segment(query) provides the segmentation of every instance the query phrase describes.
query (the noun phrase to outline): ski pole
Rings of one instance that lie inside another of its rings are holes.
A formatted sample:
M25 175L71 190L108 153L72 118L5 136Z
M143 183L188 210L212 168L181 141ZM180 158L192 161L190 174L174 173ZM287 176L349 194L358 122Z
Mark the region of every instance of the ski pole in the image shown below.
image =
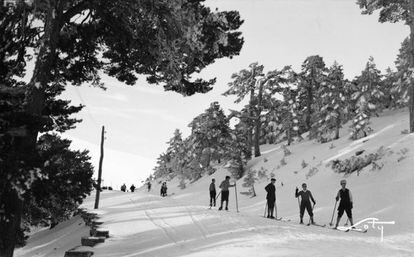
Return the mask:
M237 212L239 212L238 205L237 190L236 181L234 185L235 185L235 192L236 204L236 208Z
M217 200L221 193L221 190L217 195L215 199L217 202Z
M278 216L277 213L277 203L276 192L275 194L275 201L274 205L275 215L276 220Z
M266 217L266 215L268 204L266 200L266 203L264 213L264 217Z
M335 211L337 204L338 201L335 201L335 205L333 211L331 219L331 222L329 224L331 227L333 224L333 222Z

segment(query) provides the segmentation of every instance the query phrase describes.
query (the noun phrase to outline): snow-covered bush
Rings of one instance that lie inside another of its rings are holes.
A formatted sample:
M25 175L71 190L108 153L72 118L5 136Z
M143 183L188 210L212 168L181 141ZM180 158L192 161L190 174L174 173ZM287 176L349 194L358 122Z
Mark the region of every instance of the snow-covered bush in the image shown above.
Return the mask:
M381 158L385 156L386 152L387 151L383 148L385 147L380 147L375 153L367 154L369 155L359 156L351 156L350 158L343 160L339 160L339 159L331 161L330 163L333 170L338 173L342 173L349 174L355 172L355 171L359 173L360 171L371 164L377 168L382 166L383 165L377 163Z
M250 169L247 173L243 181L245 182L241 185L244 187L248 187L249 189L249 194L253 196L251 197L255 197L256 195L254 185L255 183L258 179L256 175L257 172L253 169Z

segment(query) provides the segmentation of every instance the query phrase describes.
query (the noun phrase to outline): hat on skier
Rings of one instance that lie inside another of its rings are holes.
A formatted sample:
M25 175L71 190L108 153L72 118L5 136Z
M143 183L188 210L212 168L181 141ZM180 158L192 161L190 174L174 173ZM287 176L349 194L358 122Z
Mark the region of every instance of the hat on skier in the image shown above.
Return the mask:
M276 179L275 178L271 178L271 181L276 181Z

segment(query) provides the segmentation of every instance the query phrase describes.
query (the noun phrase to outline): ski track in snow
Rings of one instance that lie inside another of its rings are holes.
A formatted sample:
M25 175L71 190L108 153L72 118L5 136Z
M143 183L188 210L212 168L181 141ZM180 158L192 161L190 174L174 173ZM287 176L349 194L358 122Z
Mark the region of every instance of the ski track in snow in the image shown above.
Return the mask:
M394 124L386 127L377 132L365 137L358 140L356 140L349 144L349 146L338 151L338 154L335 155L323 161L322 163L325 164L331 161L349 153L359 148L363 145L363 143L377 136L394 127L396 125Z

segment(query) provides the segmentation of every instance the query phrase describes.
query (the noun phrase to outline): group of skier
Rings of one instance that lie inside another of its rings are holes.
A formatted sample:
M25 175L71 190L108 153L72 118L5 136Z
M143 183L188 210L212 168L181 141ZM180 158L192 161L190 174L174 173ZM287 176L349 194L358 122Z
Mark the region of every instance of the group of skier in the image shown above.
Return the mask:
M335 198L336 202L340 201L339 204L335 228L337 228L341 218L345 212L352 227L353 225L352 211L353 205L353 201L351 192L346 186L346 180L341 180L340 184L341 188L338 192ZM313 208L316 202L310 190L307 189L307 183L302 183L302 190L299 190L296 186L295 193L295 198L298 198L300 214L300 224L303 224L303 217L306 210L310 218L310 224L315 224L313 217ZM209 187L210 197L210 207L216 206L216 200L221 193L221 203L218 210L223 210L223 203L226 201L225 210L228 210L229 192L229 188L235 186L235 184L230 184L230 176L226 176L219 186L221 190L218 196L215 185L215 179L213 178ZM275 211L276 195L275 178L271 178L270 183L265 187L267 204L267 218L271 219L275 219L274 212Z
M229 188L235 186L235 184L231 185L230 182L230 176L226 176L224 182L223 180L219 186L220 190L222 191L218 194L221 194L221 202L220 206L218 210L222 210L223 208L223 203L226 202L225 210L228 210L229 192ZM216 206L216 198L219 196L216 196L215 179L213 178L211 183L209 187L210 195L210 207L212 206Z
M126 187L125 182L120 188L122 192L126 192L127 190L127 185ZM133 183L130 187L130 191L133 192L134 192L136 188Z

